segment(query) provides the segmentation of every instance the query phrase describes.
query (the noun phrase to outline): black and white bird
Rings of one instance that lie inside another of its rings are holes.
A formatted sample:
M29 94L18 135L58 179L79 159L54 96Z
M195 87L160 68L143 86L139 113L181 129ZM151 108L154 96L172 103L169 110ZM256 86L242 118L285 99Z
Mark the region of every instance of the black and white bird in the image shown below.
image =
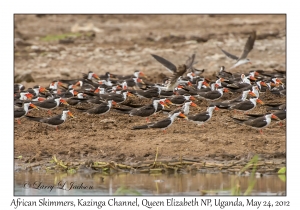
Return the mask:
M204 123L209 121L212 118L213 110L218 110L218 107L214 106L216 105L211 105L207 108L206 112L199 113L195 115L188 116L188 120L195 123L199 125L203 125Z
M170 127L178 116L185 118L187 117L179 110L176 110L168 117L160 121L154 123L150 123L145 125L139 126L135 126L131 129L135 130L140 129L156 128L161 129L165 132L168 127Z
M266 127L271 123L271 119L274 119L279 120L279 118L275 115L271 113L267 113L267 114L261 117L258 117L253 119L249 119L247 120L235 118L231 117L235 122L244 124L253 128L259 129L261 134L262 134L262 128Z
M188 115L190 112L190 106L194 107L198 107L197 104L196 104L192 101L188 101L190 100L186 101L185 102L181 108L178 108L178 110L181 110L185 116L189 116Z
M35 117L30 116L26 116L27 119L34 121L43 123L56 128L56 130L58 130L58 126L65 122L67 118L67 114L68 115L74 118L73 114L67 109L66 109L64 110L63 110L62 114L54 116L54 117L47 118Z
M164 104L164 102L159 98L153 98L152 101L152 103L138 108L120 108L118 107L114 108L114 110L120 113L127 114L129 114L129 116L135 116L146 117L147 123L148 121L148 117L149 117L154 114L158 111L158 104Z
M256 31L253 31L251 35L249 36L247 41L244 47L244 49L240 57L238 57L235 55L231 54L228 52L219 47L224 54L228 57L232 59L237 61L233 66L228 69L232 69L237 67L243 64L249 63L251 64L250 60L246 57L253 48L256 37Z
M219 108L222 109L227 109L234 105L235 104L242 102L246 100L249 93L251 96L255 96L255 95L252 91L248 90L244 90L246 91L242 91L244 92L236 98L230 100L226 100L221 102L212 102L211 105L215 105Z
M90 99L84 96L87 96L83 93L81 92L79 93L78 93L76 97L74 97L68 98L66 102L70 105L73 105L71 106L77 105L83 103L88 103L88 99Z
M112 105L116 105L116 102L112 100L107 100L107 104L106 102L104 102L99 105L98 105L95 107L89 109L77 108L76 109L82 112L84 112L88 114L102 115L108 113L110 110L112 106Z
M226 88L222 87L218 87L217 90L210 91L206 92L199 92L198 95L199 98L203 98L207 100L212 101L220 99L223 95L224 92L228 92L230 91Z
M53 97L55 98L48 99L41 102L37 101L38 102L33 102L34 104L35 105L41 109L46 110L48 110L48 113L51 114L51 110L52 110L58 107L60 103L63 103L65 105L69 105L65 100L60 97Z
M237 111L247 112L255 108L257 104L258 103L259 103L263 105L264 103L259 99L255 97L256 98L251 98L248 100L243 101L236 104L234 104L228 109L239 110Z
M21 124L20 119L25 116L26 116L29 110L29 106L30 107L37 109L38 109L35 105L30 102L27 102L23 104L23 107L18 108L14 108L14 118L17 119L18 124Z

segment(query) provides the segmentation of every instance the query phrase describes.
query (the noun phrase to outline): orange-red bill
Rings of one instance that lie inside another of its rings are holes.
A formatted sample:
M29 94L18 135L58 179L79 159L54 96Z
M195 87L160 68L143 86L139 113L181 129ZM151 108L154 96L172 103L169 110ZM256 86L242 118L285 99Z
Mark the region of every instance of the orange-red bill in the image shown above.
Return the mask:
M263 105L264 103L262 100L258 99L257 98L257 102Z
M63 99L60 99L60 102L66 105L70 105Z
M96 79L100 80L98 79L101 79L94 73L92 76Z
M168 104L170 105L174 105L173 104L169 99L167 99L163 102Z
M193 101L191 104L192 107L198 107L197 104L196 105Z
M248 94L252 96L256 96L251 90Z
M145 77L145 74L144 73L140 71L139 74L139 76L144 77Z
M24 95L26 96L26 97L30 99L32 99L33 95L30 93L28 93Z
M39 102L46 100L45 98L39 97L38 96L38 101L41 101Z
M167 108L169 108L169 106L163 101L158 102Z
M182 113L180 113L179 116L183 118L188 118Z
M277 78L276 81L277 83L282 84L283 84L281 80Z
M69 111L68 110L68 115L72 117L73 119L74 117L74 115Z
M31 103L30 102L30 106L35 109L38 109L38 107Z
M43 87L40 87L39 90L39 92L43 92L42 93L46 91L47 90Z
M209 84L205 81L201 84L204 85L207 87L209 87Z
M229 91L230 93L229 89L225 88L224 87L224 92L228 93Z
M128 92L127 91L127 95L131 97L134 96L132 93Z
M272 114L271 118L273 119L280 120L276 115Z
M267 87L267 84L263 81L261 81L260 84L262 86Z

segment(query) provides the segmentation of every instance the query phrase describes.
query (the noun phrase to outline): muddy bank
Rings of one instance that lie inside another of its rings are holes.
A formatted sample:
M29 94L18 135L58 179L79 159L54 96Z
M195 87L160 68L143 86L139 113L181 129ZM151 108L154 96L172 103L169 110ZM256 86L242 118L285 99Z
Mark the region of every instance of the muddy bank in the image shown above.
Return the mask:
M204 76L214 79L216 73L221 65L232 66L232 60L226 58L215 45L219 45L233 53L239 55L248 33L254 29L258 31L258 37L253 50L249 55L252 65L239 68L235 71L246 72L257 69L271 70L276 69L285 70L285 15L279 15L197 15L76 15L48 15L44 16L26 15L15 15L15 37L19 39L15 44L15 76L29 70L35 82L21 82L28 88L37 84L47 86L54 79L72 79L79 78L90 69L100 75L108 72L125 75L132 74L135 69L141 69L152 82L160 82L161 74L170 76L169 72L151 57L151 53L161 55L178 65L185 61L188 55L196 51L197 68L206 70ZM158 159L178 160L183 159L194 160L200 164L206 161L221 161L222 164L228 161L250 160L254 154L259 154L262 162L276 160L284 162L286 153L286 123L281 127L274 122L264 130L264 134L260 135L257 130L233 122L229 117L235 114L227 110L221 110L214 112L212 119L202 127L192 123L178 120L164 133L159 130L131 130L132 126L145 124L145 118L131 117L114 112L110 112L103 116L87 116L70 106L70 111L77 117L60 126L59 131L22 118L22 125L14 124L14 153L16 158L22 156L20 160L16 159L16 163L26 167L31 164L45 165L54 155L65 162L110 161L123 164L155 160L157 147L159 149ZM261 98L264 102L285 102L285 97L272 97L264 94ZM200 108L191 108L192 114L206 110L207 104L204 100L195 101ZM91 27L88 32L76 32L76 25ZM32 110L32 116L48 116L46 112L39 110ZM251 113L266 113L265 106L258 106ZM226 93L221 100L235 98L238 95ZM52 114L60 114L64 107L59 107ZM160 113L155 120L163 119L166 115ZM144 99L141 103L149 103Z

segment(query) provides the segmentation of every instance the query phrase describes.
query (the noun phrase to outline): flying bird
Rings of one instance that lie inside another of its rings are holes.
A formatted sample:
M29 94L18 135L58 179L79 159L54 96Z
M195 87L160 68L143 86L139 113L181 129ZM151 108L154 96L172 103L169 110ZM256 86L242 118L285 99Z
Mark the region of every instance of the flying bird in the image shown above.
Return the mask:
M237 67L243 64L249 63L251 64L250 60L246 57L253 48L256 37L256 31L253 31L251 35L249 36L247 41L244 47L244 49L240 57L237 57L237 56L230 53L224 50L220 47L218 46L225 55L230 58L237 61L233 66L228 69L232 69Z
M166 91L174 91L175 87L181 82L180 78L193 66L195 58L195 54L188 58L185 64L179 65L177 68L174 64L167 60L157 55L153 54L151 54L158 62L165 66L168 70L172 72L173 74L172 78L168 82L167 86Z

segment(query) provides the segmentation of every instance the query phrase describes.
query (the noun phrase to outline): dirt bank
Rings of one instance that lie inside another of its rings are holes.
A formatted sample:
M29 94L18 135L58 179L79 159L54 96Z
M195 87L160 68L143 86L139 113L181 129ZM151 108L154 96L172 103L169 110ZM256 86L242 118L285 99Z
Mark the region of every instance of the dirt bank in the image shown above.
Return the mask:
M100 15L48 15L44 16L28 15L15 15L15 36L18 40L15 44L15 76L29 69L35 81L29 83L21 82L28 88L37 84L47 86L53 79L74 79L91 70L99 74L103 74L108 71L117 74L132 74L135 69L143 70L150 80L156 82L160 79L159 74L170 75L168 71L153 59L150 55L152 53L160 55L177 64L181 64L193 52L197 53L197 68L206 70L204 75L214 79L214 73L223 65L228 67L233 64L232 60L226 58L216 46L216 44L239 56L249 32L255 29L259 33L253 51L248 55L253 64L235 70L245 72L255 69L271 70L275 69L286 70L286 46L286 24L284 15ZM212 159L217 160L238 160L242 158L249 158L256 154L260 154L262 159L285 158L286 150L286 123L281 127L274 122L264 130L264 135L260 135L258 131L248 127L234 123L230 118L233 113L226 110L215 111L212 118L204 127L188 122L178 120L168 129L166 134L158 130L131 130L131 126L144 124L146 119L138 117L130 117L115 112L111 112L103 116L88 116L71 107L70 111L77 117L68 121L57 130L23 119L21 125L14 124L14 149L15 157L23 156L21 162L27 161L35 162L49 160L54 154L60 159L67 161L104 160L113 160L119 162L135 162L155 159L157 146L159 150L159 158L165 158L169 159L181 157L198 160ZM285 102L285 97L271 97L267 95L260 98L266 102ZM198 100L199 109L192 108L192 114L206 110L207 102ZM89 32L82 33L76 32L76 25L90 27ZM30 113L34 116L47 116L46 112L39 110L34 110ZM266 113L266 107L258 106L251 113ZM223 99L233 98L237 96L226 93ZM52 112L59 114L63 108L59 108ZM156 119L165 118L164 114L160 113ZM72 34L71 38L66 36L66 34ZM57 40L59 34L62 41Z

